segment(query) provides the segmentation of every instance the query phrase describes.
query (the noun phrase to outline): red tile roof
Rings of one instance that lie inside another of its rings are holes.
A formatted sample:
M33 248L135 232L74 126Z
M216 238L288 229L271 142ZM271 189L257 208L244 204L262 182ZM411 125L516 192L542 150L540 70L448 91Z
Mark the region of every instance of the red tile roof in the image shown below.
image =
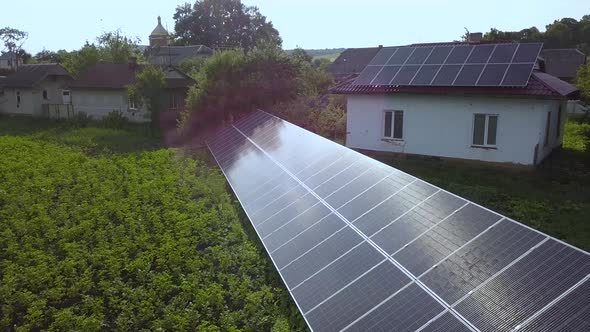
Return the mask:
M442 86L394 86L372 85L353 85L355 76L348 79L331 88L330 91L335 94L396 94L400 93L415 94L459 94L482 95L513 95L528 96L551 97L563 97L576 98L579 92L577 88L566 82L545 73L535 71L532 75L527 86L523 87L464 87Z

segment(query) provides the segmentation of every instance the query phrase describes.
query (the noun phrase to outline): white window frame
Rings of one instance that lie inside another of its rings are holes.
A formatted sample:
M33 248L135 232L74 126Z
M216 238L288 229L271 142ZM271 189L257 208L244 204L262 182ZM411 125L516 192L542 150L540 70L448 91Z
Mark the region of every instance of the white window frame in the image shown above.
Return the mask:
M470 138L472 147L483 148L497 148L498 142L499 114L493 113L473 113L472 118L472 129ZM475 131L475 120L477 115L485 115L484 128L484 137L483 144L482 145L473 143ZM488 144L489 118L494 116L497 118L496 125L496 144Z
M404 129L403 120L402 123L402 134L401 138L397 138L393 136L395 136L395 113L398 112L402 112L402 116L404 116L404 112L403 110L399 110L387 109L389 110L385 110L382 112L381 133L382 139L384 140L403 141L405 136L404 133L405 133ZM387 113L391 113L391 136L389 137L385 136L385 132L384 131L386 123L386 115Z
M128 100L128 108L131 110L136 110L138 109L136 104L134 100L129 95Z

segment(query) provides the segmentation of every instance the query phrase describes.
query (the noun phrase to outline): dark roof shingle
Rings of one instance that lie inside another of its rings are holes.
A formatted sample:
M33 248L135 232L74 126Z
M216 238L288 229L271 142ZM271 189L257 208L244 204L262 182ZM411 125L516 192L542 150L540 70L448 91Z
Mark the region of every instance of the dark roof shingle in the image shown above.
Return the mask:
M150 63L157 65L167 65L178 66L188 59L199 56L209 56L213 54L213 50L207 46L201 45L192 45L190 46L173 46L155 47L148 50Z
M77 79L71 82L70 87L75 88L110 89L124 89L129 85L135 83L137 74L147 67L141 64L98 64L77 75ZM187 87L195 83L194 80L172 67L168 67L164 69L166 76L167 88L176 88Z
M571 79L575 77L578 69L581 65L586 64L586 55L577 49L572 48L570 49L546 49L542 50L541 55L545 61L545 71L549 74L560 78Z
M49 76L64 76L70 78L72 78L68 71L59 64L36 64L32 65L23 65L19 66L17 71L11 74L4 79L3 85L6 87L31 87L38 83Z

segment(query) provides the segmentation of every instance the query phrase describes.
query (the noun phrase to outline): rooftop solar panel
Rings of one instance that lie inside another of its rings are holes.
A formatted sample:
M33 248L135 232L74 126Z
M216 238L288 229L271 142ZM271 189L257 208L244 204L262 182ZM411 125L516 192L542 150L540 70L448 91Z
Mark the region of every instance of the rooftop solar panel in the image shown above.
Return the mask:
M509 43L505 44L450 45L432 46L408 46L382 49L354 81L354 85L431 86L513 86L518 87L527 85L538 56L542 47L541 43Z
M378 162L259 110L216 132L208 141L209 148L223 171L286 286L311 329L317 331L363 331L367 330L408 331L482 331L522 329L526 331L541 330L580 330L587 326L590 270L590 255L584 252L393 168Z

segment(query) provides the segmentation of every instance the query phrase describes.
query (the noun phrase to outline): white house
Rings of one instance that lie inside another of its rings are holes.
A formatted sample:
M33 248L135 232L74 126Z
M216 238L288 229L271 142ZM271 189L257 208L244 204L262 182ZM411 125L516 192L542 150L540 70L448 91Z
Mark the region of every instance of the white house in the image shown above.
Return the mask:
M562 144L563 130L567 115L567 101L578 94L578 90L568 83L536 70L531 73L525 86L512 87L506 86L451 86L427 84L416 85L404 84L393 85L373 84L361 84L354 78L345 81L332 88L332 93L347 95L347 134L346 145L352 148L376 151L423 155L528 165L537 165L555 148Z
M128 98L127 87L136 82L136 75L144 69L145 65L137 64L133 60L127 64L98 64L79 74L75 80L71 81L69 85L72 95L72 103L77 112L84 112L94 119L99 120L113 111L121 112L130 120L134 122L144 122L149 121L149 116L145 110ZM189 86L196 82L173 67L165 67L166 86L163 101L164 109L168 111L180 111L184 109L184 103Z
M29 115L40 116L47 116L49 112L61 111L63 116L72 111L71 105L70 92L67 87L72 78L68 72L61 66L57 64L38 64L36 65L21 65L16 72L4 78L0 82L0 113L9 114Z

